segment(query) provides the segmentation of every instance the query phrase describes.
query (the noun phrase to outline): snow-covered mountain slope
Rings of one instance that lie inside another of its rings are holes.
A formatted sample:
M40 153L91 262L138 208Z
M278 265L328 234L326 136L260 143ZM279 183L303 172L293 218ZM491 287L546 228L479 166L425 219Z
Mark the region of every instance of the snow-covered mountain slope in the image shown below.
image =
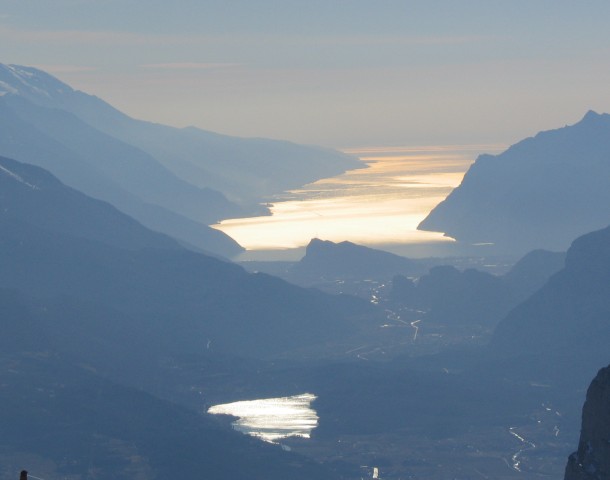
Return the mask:
M258 138L248 139L218 134L192 127L181 129L134 119L124 114L99 98L76 90L47 73L32 67L0 64L0 93L18 95L37 105L68 111L102 132L111 135L148 153L181 178L200 187L212 188L220 191L229 199L252 211L257 211L257 204L270 196L322 178L336 175L348 169L359 168L363 166L357 159L329 149L298 145L290 142Z

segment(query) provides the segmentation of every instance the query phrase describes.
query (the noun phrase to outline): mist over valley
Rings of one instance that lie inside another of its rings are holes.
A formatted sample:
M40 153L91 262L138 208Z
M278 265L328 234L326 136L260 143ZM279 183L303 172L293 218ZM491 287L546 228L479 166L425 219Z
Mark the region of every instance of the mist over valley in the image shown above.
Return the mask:
M505 143L483 136L480 142L370 146L320 146L256 136L226 135L194 126L182 127L139 119L37 67L0 63L0 477L44 480L210 478L284 480L433 479L609 479L610 369L610 115L585 109L576 123ZM220 80L226 70L246 68L240 63L146 63L144 70L202 70ZM403 48L458 48L473 38L421 39L399 42ZM185 40L167 34L163 44L169 50ZM322 87L314 82L304 87L309 72L302 70L303 92ZM365 42L362 37L348 37L342 49ZM0 11L0 36L15 34L3 26ZM130 37L134 49L143 38ZM395 36L378 41L394 45Z

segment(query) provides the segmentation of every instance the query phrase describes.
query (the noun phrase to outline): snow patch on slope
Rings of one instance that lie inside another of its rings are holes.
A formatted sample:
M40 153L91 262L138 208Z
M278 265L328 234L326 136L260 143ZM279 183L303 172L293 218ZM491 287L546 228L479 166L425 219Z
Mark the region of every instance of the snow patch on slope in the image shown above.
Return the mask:
M6 168L4 166L0 165L0 171L1 171L23 184L34 190L39 190L39 187L28 182L23 179L22 177Z
M29 81L36 78L33 72L22 69L15 65L8 65L7 67L11 72L17 80L18 80L26 87L32 91L38 94L43 96L50 97L50 96L47 90L40 88Z
M4 95L8 93L17 94L18 92L19 91L7 83L2 81L0 81L0 95Z
M29 99L37 99L41 100L45 103L53 100L55 96L73 92L70 87L49 74L32 67L25 67L17 65L10 65L0 64L0 96L7 94L21 95Z

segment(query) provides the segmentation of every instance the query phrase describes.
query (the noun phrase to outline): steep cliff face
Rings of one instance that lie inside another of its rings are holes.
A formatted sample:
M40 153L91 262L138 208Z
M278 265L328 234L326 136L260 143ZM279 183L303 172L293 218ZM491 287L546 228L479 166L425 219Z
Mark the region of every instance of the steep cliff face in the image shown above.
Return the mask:
M564 480L605 480L610 479L610 365L600 371L589 387L583 410L581 435L577 452L570 455L566 468Z

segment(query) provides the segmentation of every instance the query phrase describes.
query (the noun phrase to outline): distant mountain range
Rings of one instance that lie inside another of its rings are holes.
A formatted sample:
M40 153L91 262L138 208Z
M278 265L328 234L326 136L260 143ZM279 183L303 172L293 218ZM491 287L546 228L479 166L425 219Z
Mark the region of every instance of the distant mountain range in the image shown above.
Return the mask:
M590 231L602 228L610 223L610 189L607 182L610 177L610 115L589 111L580 122L560 129L542 132L514 145L500 155L481 155L467 172L461 184L422 221L418 228L422 230L439 231L466 243L494 243L498 250L522 253L538 248L553 250L565 250L573 239Z
M132 119L98 98L76 90L48 74L35 68L0 64L0 155L38 165L49 170L65 183L93 197L108 201L152 229L172 235L187 245L226 256L234 255L241 250L237 243L222 233L205 226L221 219L267 212L259 203L272 195L345 170L363 166L357 159L329 150L264 139L244 139L220 135L193 128L179 129Z

